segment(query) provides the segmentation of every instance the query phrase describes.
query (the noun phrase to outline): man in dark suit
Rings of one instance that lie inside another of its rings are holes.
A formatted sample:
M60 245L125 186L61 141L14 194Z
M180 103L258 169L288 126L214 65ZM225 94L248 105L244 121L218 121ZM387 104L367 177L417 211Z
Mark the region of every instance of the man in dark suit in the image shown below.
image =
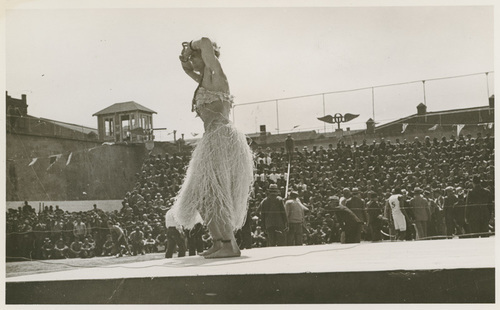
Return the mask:
M493 209L493 198L490 191L482 187L480 178L477 176L473 176L473 189L468 193L466 203L465 215L466 223L468 223L470 232L473 233L481 233L489 231L489 223Z
M363 221L357 217L355 213L348 208L344 206L339 203L339 197L335 196L329 196L329 206L333 209L340 224L344 235L344 237L340 239L342 243L360 243L360 239L361 227L363 225Z
M348 199L346 203L346 207L352 211L356 216L360 220L357 225L352 225L353 233L353 240L355 243L359 243L361 239L361 233L363 229L364 225L366 225L367 219L368 218L366 210L366 206L364 200L360 198L359 192L358 188L353 188L351 192L352 196Z
M267 235L268 241L268 246L286 246L286 234L288 227L287 215L284 206L282 198L278 196L279 190L276 184L270 184L268 191L268 196L264 198L259 207L260 213L261 213L262 225Z

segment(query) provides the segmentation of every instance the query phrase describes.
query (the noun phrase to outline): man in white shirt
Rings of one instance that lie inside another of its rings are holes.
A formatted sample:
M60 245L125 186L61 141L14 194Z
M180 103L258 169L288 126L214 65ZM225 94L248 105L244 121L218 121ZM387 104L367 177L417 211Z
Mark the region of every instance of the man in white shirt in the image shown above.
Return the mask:
M405 240L406 234L406 221L405 216L403 212L403 208L401 198L402 196L400 188L395 188L392 195L389 197L388 202L391 209L393 219L394 227L396 231L396 236L397 240Z
M290 194L290 199L286 201L285 205L285 209L287 216L288 220L289 228L287 235L287 246L299 245L303 245L303 225L305 217L304 216L304 212L310 210L303 205L298 197L298 192L292 191Z

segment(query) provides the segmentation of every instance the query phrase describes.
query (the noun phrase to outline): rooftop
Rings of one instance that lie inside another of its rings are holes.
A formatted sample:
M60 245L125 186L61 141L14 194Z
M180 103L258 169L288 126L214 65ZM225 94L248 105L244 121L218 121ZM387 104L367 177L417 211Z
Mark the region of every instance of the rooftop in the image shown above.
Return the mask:
M129 101L127 102L116 103L104 109L93 114L93 116L118 113L125 112L133 111L137 111L137 110L150 113L156 113L154 114L158 113L133 101Z

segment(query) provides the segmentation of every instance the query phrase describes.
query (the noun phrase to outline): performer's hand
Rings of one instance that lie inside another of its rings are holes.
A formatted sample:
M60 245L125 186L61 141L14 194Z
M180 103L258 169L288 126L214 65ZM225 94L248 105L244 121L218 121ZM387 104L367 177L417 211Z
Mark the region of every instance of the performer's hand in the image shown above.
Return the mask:
M189 71L193 71L194 69L192 63L189 61L184 59L183 56L179 56L179 58L181 62L182 68L185 70Z
M181 57L182 57L187 61L191 55L192 51L189 47L188 45L187 49L185 46L181 52Z

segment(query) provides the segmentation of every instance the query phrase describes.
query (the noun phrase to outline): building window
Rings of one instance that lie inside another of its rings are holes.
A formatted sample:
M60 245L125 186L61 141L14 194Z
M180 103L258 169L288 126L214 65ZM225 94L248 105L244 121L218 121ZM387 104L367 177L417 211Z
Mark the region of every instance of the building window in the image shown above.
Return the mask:
M110 137L108 136L113 136L114 132L114 129L113 118L105 118L104 121L105 132L105 136Z

